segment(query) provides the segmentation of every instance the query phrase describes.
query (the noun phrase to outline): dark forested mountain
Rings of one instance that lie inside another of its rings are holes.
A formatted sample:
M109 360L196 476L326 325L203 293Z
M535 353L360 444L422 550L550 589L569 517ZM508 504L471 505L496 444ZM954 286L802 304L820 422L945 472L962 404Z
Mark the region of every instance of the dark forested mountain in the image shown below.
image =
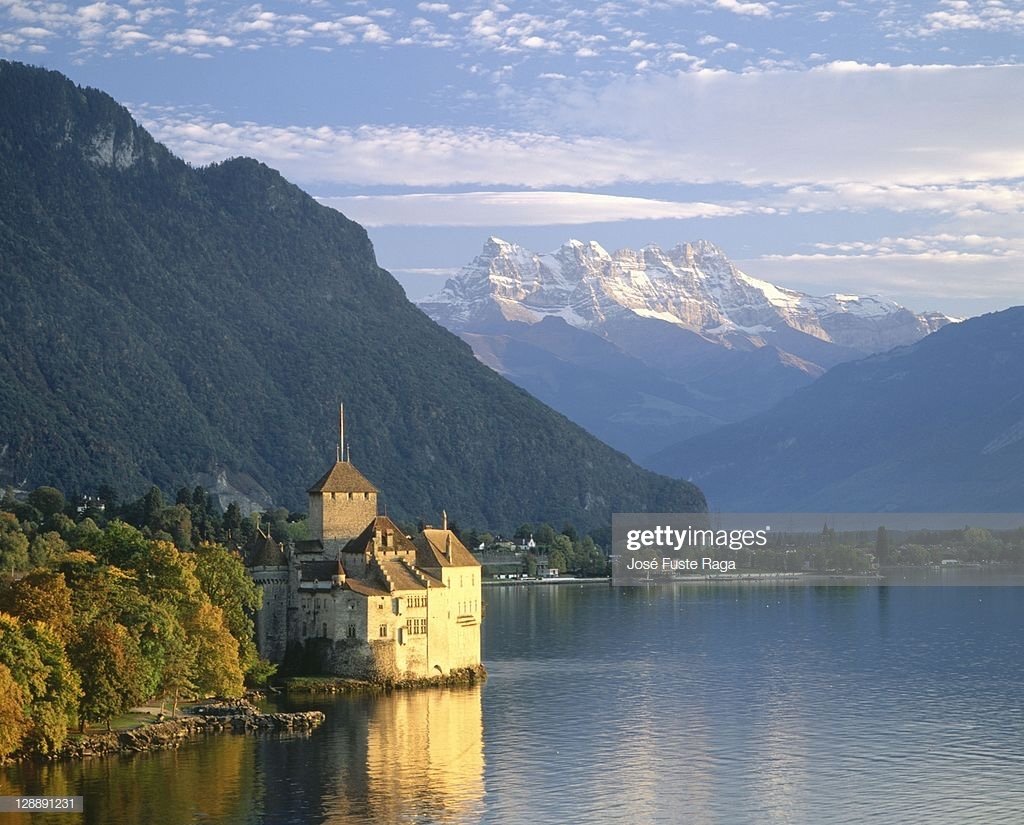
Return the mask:
M920 512L1021 512L1024 502L1024 306L947 326L911 346L839 366L765 413L683 443L657 456L653 466L692 479L703 487L713 508L735 511L802 510L812 512L878 510Z
M693 486L645 472L477 362L468 347L409 303L398 283L377 265L365 231L254 160L236 159L202 169L191 168L155 141L109 95L76 86L57 73L0 61L0 472L4 483L87 489L105 481L128 493L152 482L167 487L215 477L258 498L263 490L286 507L305 508L304 491L333 460L337 403L345 401L353 460L385 493L393 516L432 518L443 506L463 523L505 527L522 520L573 521L582 527L606 523L612 510L676 510L702 506L702 496Z

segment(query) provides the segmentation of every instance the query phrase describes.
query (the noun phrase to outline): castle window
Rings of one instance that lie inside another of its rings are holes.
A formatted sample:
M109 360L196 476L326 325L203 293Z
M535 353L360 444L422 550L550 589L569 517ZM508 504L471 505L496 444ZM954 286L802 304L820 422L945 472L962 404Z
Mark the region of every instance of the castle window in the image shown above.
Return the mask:
M386 624L381 624L379 627L379 636L382 638L386 638L388 635L388 628Z
M328 635L327 630L327 624L325 621L322 626L322 635L325 639Z
M303 637L305 637L307 632L307 624L303 621L302 628L302 633Z
M406 627L409 634L414 635L421 635L427 633L427 620L424 619L411 618L407 620Z
M347 604L348 606L348 610L350 610L351 611L355 609L355 602L350 600Z
M356 638L356 629L355 625L350 624L347 629L347 638Z

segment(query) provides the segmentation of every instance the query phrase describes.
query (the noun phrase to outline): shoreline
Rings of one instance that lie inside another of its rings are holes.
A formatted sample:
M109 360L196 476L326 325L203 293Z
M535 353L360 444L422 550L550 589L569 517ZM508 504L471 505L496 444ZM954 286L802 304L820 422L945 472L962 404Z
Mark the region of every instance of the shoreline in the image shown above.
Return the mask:
M194 707L176 718L158 721L125 730L83 734L71 733L58 750L51 754L44 754L34 751L16 753L7 758L6 763L25 761L42 763L175 749L186 743L217 733L236 733L243 734L281 731L308 732L322 724L326 717L321 711L307 711L284 713L262 713L246 699L222 700Z
M354 695L388 693L398 690L413 690L443 687L458 687L469 686L483 682L487 677L487 672L483 665L459 669L443 676L414 679L388 680L376 681L329 675L284 677L276 681L275 686L281 689L287 695L347 694Z
M583 584L597 584L601 583L610 584L612 580L610 576L602 577L582 577L578 578L568 577L531 578L523 579L512 579L504 580L486 579L482 581L482 587L512 586L529 585L527 586L546 585Z

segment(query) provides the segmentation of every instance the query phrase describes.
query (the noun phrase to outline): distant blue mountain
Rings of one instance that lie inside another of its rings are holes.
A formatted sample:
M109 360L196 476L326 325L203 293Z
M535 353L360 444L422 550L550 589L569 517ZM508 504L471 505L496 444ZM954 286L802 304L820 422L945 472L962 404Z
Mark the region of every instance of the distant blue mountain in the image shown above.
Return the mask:
M649 462L654 468L700 484L712 509L756 512L767 510L842 511L951 511L1024 512L1024 306L946 326L912 345L835 367L813 383L758 416L688 440L658 453Z

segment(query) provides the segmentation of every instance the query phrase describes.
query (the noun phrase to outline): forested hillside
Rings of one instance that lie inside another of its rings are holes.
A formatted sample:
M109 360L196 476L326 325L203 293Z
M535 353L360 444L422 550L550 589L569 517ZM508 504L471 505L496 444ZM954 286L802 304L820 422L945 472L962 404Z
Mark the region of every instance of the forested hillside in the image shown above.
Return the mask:
M158 144L109 95L77 87L59 74L3 61L0 65L0 406L0 475L5 485L51 484L73 492L103 481L134 496L155 482L167 491L219 473L257 498L261 487L280 505L304 510L304 491L333 460L337 403L345 401L353 460L384 493L390 513L403 518L436 517L443 506L464 524L503 529L525 520L570 521L585 529L607 523L613 510L675 511L704 506L697 488L644 471L476 361L468 347L408 302L399 284L377 265L365 231L254 160L236 159L202 169L192 168Z

